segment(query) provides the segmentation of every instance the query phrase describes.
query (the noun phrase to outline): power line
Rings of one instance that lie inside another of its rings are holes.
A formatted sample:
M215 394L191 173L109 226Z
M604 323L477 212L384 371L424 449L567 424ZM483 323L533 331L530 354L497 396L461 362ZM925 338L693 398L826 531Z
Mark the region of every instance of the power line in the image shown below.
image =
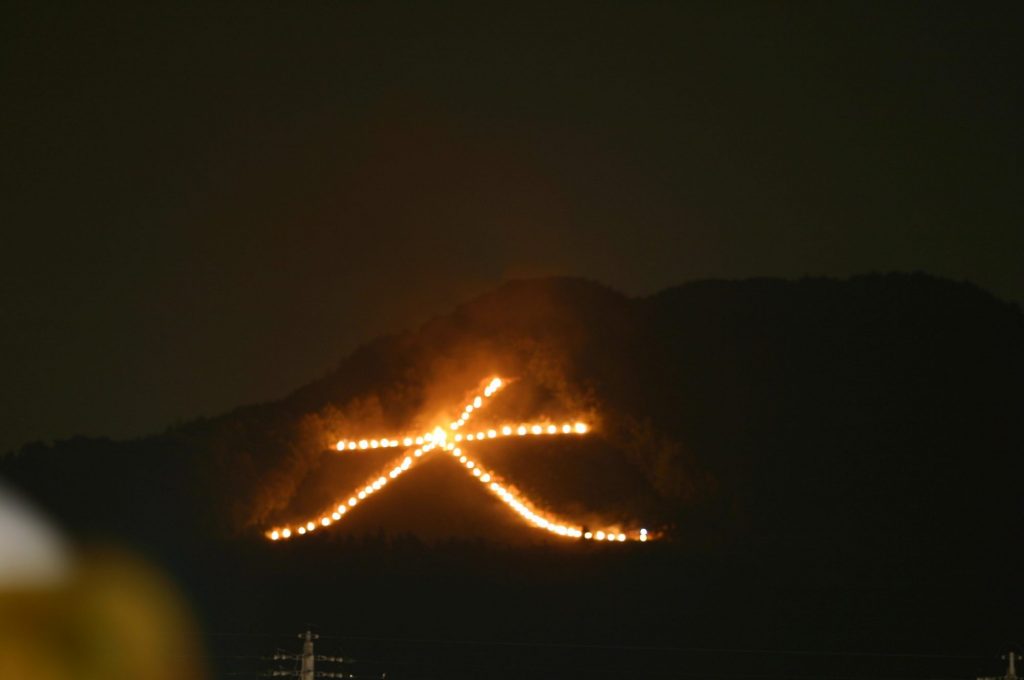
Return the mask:
M628 645L609 643L547 642L515 640L490 640L446 638L417 638L334 633L318 635L324 639L380 641L385 642L431 645L449 645L530 647L638 651L660 651L686 653L771 655L900 658L984 660L998 657L993 654L958 654L905 651L841 650L829 650L765 648L692 647L665 645ZM261 633L221 633L206 633L206 637L291 638L291 634Z
M710 648L655 645L632 645L597 643L541 642L502 640L487 641L483 640L426 638L407 638L359 635L325 635L321 636L326 639L346 639L430 645L459 645L489 647L522 647L638 651L660 651L684 653L717 654L734 654L775 656L810 656L951 659L977 660L992 658L988 655L945 654L935 653L866 651L815 650L755 648Z

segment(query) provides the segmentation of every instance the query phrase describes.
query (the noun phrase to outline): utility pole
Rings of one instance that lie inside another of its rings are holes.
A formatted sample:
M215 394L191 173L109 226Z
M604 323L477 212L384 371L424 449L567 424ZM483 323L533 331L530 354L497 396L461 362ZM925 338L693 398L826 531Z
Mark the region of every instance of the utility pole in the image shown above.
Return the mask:
M299 668L290 670L277 669L265 673L273 677L291 677L300 680L316 680L316 678L355 678L355 675L348 673L315 670L315 662L320 661L338 663L348 663L354 660L341 657L318 655L314 655L314 641L320 637L308 630L298 636L302 641L302 652L298 654L277 653L273 657L274 661L288 660L299 661Z
M314 650L313 639L318 638L318 635L314 635L311 631L307 630L300 638L303 639L300 680L314 680Z
M1016 672L1016 661L1020 658L1019 655L1012 651L1000 658L1008 661L1007 673L1003 676L985 677L980 677L976 680L1020 680L1020 679Z

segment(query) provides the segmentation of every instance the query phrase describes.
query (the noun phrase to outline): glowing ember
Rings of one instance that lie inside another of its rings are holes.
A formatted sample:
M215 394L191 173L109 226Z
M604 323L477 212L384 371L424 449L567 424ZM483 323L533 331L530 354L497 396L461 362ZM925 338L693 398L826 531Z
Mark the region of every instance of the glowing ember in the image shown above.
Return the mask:
M654 537L645 529L625 533L616 528L608 527L592 532L575 523L545 513L507 483L501 483L501 476L472 459L457 443L513 436L540 435L581 435L589 432L589 426L582 422L562 423L524 423L508 424L466 435L457 432L507 383L499 378L495 378L488 383L482 395L477 395L463 409L460 416L447 426L453 435L440 426L414 437L349 440L339 440L334 447L339 452L355 452L402 446L408 449L415 445L415 450L392 462L361 487L351 492L346 501L340 501L336 508L304 523L297 524L294 533L301 535L313 532L318 526L327 527L343 518L349 510L416 465L422 456L436 450L443 450L452 454L452 459L529 525L568 538L614 542L635 541L646 542ZM266 532L272 542L293 537L291 527L278 527Z

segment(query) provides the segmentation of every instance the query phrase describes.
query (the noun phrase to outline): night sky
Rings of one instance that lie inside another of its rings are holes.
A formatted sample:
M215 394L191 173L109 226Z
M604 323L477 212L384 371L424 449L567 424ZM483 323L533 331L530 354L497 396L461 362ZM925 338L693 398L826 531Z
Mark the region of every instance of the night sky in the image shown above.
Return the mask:
M130 436L246 403L276 398L322 374L358 344L379 334L409 328L514 276L583 275L637 296L692 279L919 270L976 283L1006 300L1024 301L1021 100L1021 10L965 3L694 4L686 7L603 3L495 10L477 5L239 2L200 9L125 5L120 11L9 4L0 20L0 226L1 409L0 448L79 433Z

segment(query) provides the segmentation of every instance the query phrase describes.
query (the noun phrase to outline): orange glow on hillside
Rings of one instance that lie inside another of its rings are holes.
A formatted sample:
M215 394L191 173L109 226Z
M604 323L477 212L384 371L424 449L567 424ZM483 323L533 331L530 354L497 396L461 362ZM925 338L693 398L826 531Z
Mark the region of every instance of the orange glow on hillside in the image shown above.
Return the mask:
M385 437L376 439L340 440L335 445L336 451L345 453L404 447L406 452L364 483L341 498L333 508L292 528L287 526L273 528L265 534L272 542L314 532L319 527L328 527L344 518L346 514L416 465L422 457L437 450L451 453L451 459L502 502L525 523L555 535L568 538L612 542L638 541L645 542L653 538L646 528L625 532L615 527L603 527L592 532L575 522L546 513L502 479L496 471L488 470L466 453L463 443L509 436L579 436L590 432L589 424L579 421L556 423L552 422L510 423L472 433L457 432L508 383L500 378L493 378L481 394L474 397L463 409L459 417L446 428L437 426L427 432L395 438Z

